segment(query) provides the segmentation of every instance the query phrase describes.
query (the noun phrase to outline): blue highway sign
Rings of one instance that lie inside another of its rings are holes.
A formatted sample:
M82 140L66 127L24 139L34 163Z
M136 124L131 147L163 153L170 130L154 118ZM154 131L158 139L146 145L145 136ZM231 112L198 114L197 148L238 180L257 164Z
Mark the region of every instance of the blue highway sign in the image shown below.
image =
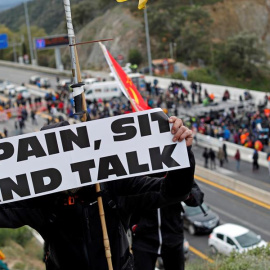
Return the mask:
M0 34L0 49L4 49L8 48L8 38L7 34Z

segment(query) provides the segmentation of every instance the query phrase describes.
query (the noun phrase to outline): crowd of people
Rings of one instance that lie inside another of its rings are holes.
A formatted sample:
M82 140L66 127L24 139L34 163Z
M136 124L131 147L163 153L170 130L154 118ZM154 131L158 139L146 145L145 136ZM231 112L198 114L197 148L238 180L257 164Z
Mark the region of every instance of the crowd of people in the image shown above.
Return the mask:
M229 113L225 111L222 112L210 110L209 114L203 117L192 117L190 120L193 129L195 133L198 132L202 134L207 135L214 138L221 138L226 141L234 143L242 146L251 148L255 148L259 151L263 151L268 148L269 134L269 122L270 118L268 114L266 114L264 110L244 111L236 113L233 109Z
M184 270L183 241L183 227L180 214L179 203L168 206L164 203L163 207L167 207L171 211L161 211L161 218L166 226L165 233L168 241L164 242L161 251L157 245L158 231L153 227L157 221L157 210L145 209L135 212L127 226L131 228L133 235L133 251L135 258L135 269L142 269L141 262L149 270L154 269L157 257L162 256L164 260L164 266L166 270ZM203 118L191 117L187 125L196 132L218 138L248 147L254 148L253 161L252 167L254 171L259 169L258 160L258 152L268 147L269 123L270 117L262 110L237 113L235 111L225 112L211 111ZM44 98L24 99L20 97L16 99L17 115L16 127L22 131L30 114L32 125L37 125L37 112L45 112L52 117L48 119L47 124L64 120L69 118L78 119L73 110L73 96L64 88L63 90L57 93L50 92ZM213 95L207 93L205 88L203 97L201 85L192 82L190 86L191 92L182 84L172 82L166 91L162 91L158 85L158 80L152 84L147 84L146 93L141 93L150 107L161 107L169 116L173 114L178 115L178 106L189 107L199 104L206 105L214 100ZM48 269L58 269L57 264L64 265L66 269L70 269L62 257L64 251L59 251L57 246L63 249L68 253L74 251L74 258L72 262L75 266L87 264L82 255L75 252L73 247L68 244L66 246L61 242L66 236L70 236L69 227L63 231L59 232L62 218L65 222L67 217L58 210L62 209L61 201L62 197L53 196L57 204L44 200L48 203L51 213L61 216L59 220L53 221L49 231L56 236L53 240L41 227L37 228L46 240L45 259ZM87 110L91 120L124 114L132 112L131 103L124 97L105 101L100 99L87 102ZM216 158L221 168L229 161L225 142L216 153L212 148L205 148L202 155L204 159L204 167L216 170ZM203 193L193 181L189 196L180 197L187 205L198 206L203 202ZM124 254L114 254L114 264L121 265L122 269L132 269L128 248L125 243ZM237 171L240 171L241 154L238 149L234 156ZM82 189L76 196L83 199L78 201L78 207L87 207L82 203L85 198L85 194ZM165 176L152 176L150 180L159 185ZM14 105L9 102L0 104L3 110L9 110ZM231 98L227 89L223 98L223 102ZM152 227L145 227L146 220L152 220ZM74 216L74 220L80 220L78 213L70 212ZM5 127L3 131L4 136L8 138L8 131ZM117 212L116 216L122 224L122 219ZM172 219L177 226L177 230L171 224ZM26 217L19 225L28 222ZM5 208L1 208L0 214L5 212ZM86 210L91 212L92 204ZM90 188L84 188L88 191L92 192ZM146 244L149 240L151 248ZM16 220L16 210L13 216ZM75 221L73 225L80 226ZM176 214L179 218L174 221ZM129 205L126 200L124 204ZM43 209L36 209L42 212ZM151 200L151 195L147 201ZM12 227L12 223L7 225ZM95 261L91 254L91 259ZM156 204L155 208L160 207Z

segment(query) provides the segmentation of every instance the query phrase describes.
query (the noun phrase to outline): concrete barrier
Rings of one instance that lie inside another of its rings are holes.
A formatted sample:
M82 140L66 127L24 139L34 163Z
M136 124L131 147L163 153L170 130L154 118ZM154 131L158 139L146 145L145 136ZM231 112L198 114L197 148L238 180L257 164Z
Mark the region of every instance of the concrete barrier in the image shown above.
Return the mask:
M72 75L71 71L64 70L62 71L52 68L39 66L28 64L20 64L18 63L1 60L0 61L0 65L9 67L14 68L22 69L26 70L30 70L38 72L42 72L50 74L57 75L67 76L71 77Z
M229 156L234 156L236 152L237 149L239 149L240 153L241 160L246 161L251 163L253 162L252 157L254 150L254 149L249 148L229 142L225 141L205 135L198 133L196 134L198 145L202 147L212 148L214 151L218 151L218 148L223 146L222 145L225 143L227 147L227 152ZM267 153L263 152L258 152L259 156L258 162L259 164L260 165L268 168Z
M267 93L267 89L266 88L265 92L253 90L225 86L202 83L201 82L202 90L202 96L204 96L204 89L207 89L208 93L213 93L215 96L215 101L221 101L224 93L226 89L229 91L230 95L230 99L233 101L239 101L239 97L241 94L243 99L245 99L243 95L245 91L247 91L252 95L252 99L257 105L259 104L263 104L265 95ZM162 88L163 89L167 89L171 82L176 82L180 83L180 82L184 85L187 90L191 91L190 87L191 83L190 81L173 79L171 78L166 78L151 76L145 76L146 81L149 82L153 83L154 79L158 79L158 86Z
M270 209L270 192L263 190L235 179L207 169L200 166L196 165L195 174L222 186L230 189L237 192L262 202L263 203L268 204Z

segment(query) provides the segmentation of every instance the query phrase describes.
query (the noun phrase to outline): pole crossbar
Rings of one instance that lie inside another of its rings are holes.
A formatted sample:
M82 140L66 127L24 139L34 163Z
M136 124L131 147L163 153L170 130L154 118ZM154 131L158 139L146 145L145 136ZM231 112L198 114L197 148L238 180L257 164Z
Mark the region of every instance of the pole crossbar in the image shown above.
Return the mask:
M87 44L99 42L108 41L114 40L112 39L100 39L102 40L98 40L90 41L82 42L74 44L70 44L69 46L74 46Z

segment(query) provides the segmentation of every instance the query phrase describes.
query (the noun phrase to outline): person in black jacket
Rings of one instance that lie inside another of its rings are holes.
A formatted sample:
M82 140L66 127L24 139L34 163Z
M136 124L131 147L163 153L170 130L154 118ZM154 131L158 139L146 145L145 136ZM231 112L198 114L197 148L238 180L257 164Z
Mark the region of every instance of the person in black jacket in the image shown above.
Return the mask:
M165 270L184 270L185 266L185 262L183 244L184 240L183 223L181 212L185 212L180 202L172 205L150 211L148 210L142 211L134 215L131 220L132 240L132 249L134 256L135 266L135 270L155 270L156 261L159 256L162 258L163 264ZM198 206L202 204L204 195L197 184L194 181L190 196L184 201L187 206Z
M103 238L95 189L94 185L76 189L60 192L20 201L0 205L0 228L17 228L27 224L41 234L46 244L46 254L45 258L47 270L108 270L103 243ZM133 270L133 258L130 251L126 233L126 226L132 212L141 209L157 209L187 199L190 193L193 183L195 164L194 156L191 150L192 140L192 132L184 126L181 120L173 116L168 119L172 126L171 131L173 135L173 142L185 140L187 144L190 167L168 172L166 177L161 178L145 176L132 177L123 180L111 181L101 185L107 228L111 247L113 270ZM64 122L50 127L62 126L68 123ZM129 202L130 197L134 199Z

